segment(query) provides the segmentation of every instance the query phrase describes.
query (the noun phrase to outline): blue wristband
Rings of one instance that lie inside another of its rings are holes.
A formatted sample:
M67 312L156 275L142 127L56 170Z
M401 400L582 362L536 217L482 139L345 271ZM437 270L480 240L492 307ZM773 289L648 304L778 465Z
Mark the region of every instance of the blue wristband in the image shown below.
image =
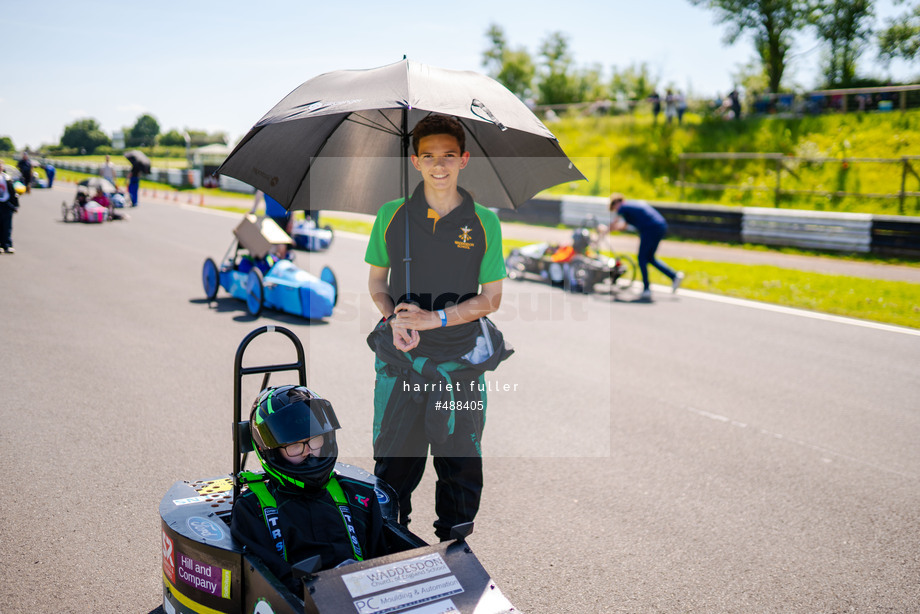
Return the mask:
M445 311L442 309L437 311L438 316L440 317L441 323L441 327L445 327L447 324L447 319Z

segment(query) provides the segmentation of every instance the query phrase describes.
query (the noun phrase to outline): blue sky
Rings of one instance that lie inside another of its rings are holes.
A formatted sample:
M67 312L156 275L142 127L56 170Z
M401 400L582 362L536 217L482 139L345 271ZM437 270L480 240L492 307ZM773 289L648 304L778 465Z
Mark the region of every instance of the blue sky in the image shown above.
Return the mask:
M563 2L493 0L473 3L317 2L167 0L159 2L45 0L5 11L3 32L7 71L0 87L0 136L10 136L17 148L58 142L66 125L84 117L98 120L106 134L134 124L138 116L148 112L158 120L162 131L186 128L225 132L236 141L276 102L305 80L329 70L370 68L395 62L403 57L447 68L482 71L481 57L488 44L484 33L492 22L502 26L512 47L523 46L535 57L541 41L557 30L567 36L577 66L601 65L608 77L610 68L645 62L661 82L702 96L728 92L739 67L754 58L750 41L744 38L731 47L723 45L724 26L715 25L713 13L683 0L571 0ZM794 49L789 82L812 88L821 54L812 38L801 37ZM868 71L904 79L919 75L920 67L896 63L886 72L875 64L871 52L861 61ZM902 11L889 0L876 1L876 14L882 18Z

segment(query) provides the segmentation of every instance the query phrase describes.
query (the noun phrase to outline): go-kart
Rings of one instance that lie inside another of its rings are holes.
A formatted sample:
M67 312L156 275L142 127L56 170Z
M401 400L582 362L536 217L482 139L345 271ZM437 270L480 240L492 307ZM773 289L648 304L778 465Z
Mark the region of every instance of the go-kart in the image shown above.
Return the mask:
M235 236L219 267L211 257L205 260L202 271L202 281L207 300L214 301L221 286L233 296L246 302L247 309L253 317L258 317L266 307L310 319L320 319L331 316L338 297L336 276L329 267L323 267L319 278L297 267L290 259L276 257L274 250L280 246L288 247L291 238L269 218L258 218L247 214L234 231Z
M586 227L574 230L572 245L559 245L547 243L539 243L513 249L505 259L506 268L509 279L516 280L531 278L548 282L553 286L577 293L593 293L599 284L608 285L610 291L628 289L635 279L637 267L631 256L614 253L603 238L607 233L597 232L597 226Z
M333 241L334 235L332 227L328 225L321 228L317 226L316 222L309 217L294 224L291 231L291 236L296 247L308 251L320 251L328 249Z
M303 344L289 329L266 325L247 334L236 352L233 421L233 474L175 482L160 502L163 592L163 609L167 614L212 613L241 614L381 614L392 612L419 614L496 614L514 611L464 540L472 531L472 523L455 527L451 541L430 545L398 523L398 505L394 489L371 474L351 465L336 463L336 474L373 486L383 513L385 539L391 554L317 572L319 556L293 564L295 576L302 580L302 591L295 594L272 574L258 557L246 551L229 533L233 502L245 486L239 476L245 464L245 454L252 449L248 422L241 419L243 376L263 375L262 389L266 388L272 373L295 372L300 385L306 385L306 366ZM281 333L294 344L296 362L243 367L244 352L253 340L266 333Z
M78 185L76 194L73 202L69 204L66 201L62 203L62 217L64 222L100 223L107 220L127 219L127 214L117 213L113 209L126 207L131 198L120 192L114 184L101 177L92 177L82 180ZM102 189L110 203L110 207L103 206L90 199L97 189Z

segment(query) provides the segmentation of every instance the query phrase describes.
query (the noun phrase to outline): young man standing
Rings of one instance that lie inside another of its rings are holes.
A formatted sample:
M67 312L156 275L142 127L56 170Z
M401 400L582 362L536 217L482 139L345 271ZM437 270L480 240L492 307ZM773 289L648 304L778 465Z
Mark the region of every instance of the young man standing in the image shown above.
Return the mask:
M424 472L429 444L437 473L435 534L442 540L449 539L451 527L474 519L479 507L483 480L480 442L485 416L482 372L468 369L490 358L476 355L477 345L492 348L492 357L505 351L500 334L484 318L499 307L505 273L499 217L473 200L469 193L457 186L460 173L469 162L464 130L456 119L432 114L419 122L413 131L413 164L423 179L406 204L402 198L382 205L373 227L365 259L370 266L368 289L376 306L384 317L374 333L377 355L376 368L374 440L375 474L395 488L400 498L400 522L407 525L411 508L410 499ZM406 280L405 249L407 239L410 246L410 280ZM430 365L428 372L419 365Z

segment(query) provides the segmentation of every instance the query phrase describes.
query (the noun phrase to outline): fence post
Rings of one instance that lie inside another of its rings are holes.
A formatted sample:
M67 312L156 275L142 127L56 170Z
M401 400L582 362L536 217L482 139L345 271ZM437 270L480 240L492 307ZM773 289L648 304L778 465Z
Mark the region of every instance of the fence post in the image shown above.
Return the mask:
M679 154L679 182L680 184L679 197L682 202L684 199L684 191L685 169L685 163L686 159L683 154Z
M904 215L905 207L906 179L908 172L909 165L907 157L902 157L902 176L899 197L899 215Z
M781 186L781 180L782 162L783 162L781 157L776 157L776 170L775 168L776 175L775 200L774 205L776 209L780 206Z

